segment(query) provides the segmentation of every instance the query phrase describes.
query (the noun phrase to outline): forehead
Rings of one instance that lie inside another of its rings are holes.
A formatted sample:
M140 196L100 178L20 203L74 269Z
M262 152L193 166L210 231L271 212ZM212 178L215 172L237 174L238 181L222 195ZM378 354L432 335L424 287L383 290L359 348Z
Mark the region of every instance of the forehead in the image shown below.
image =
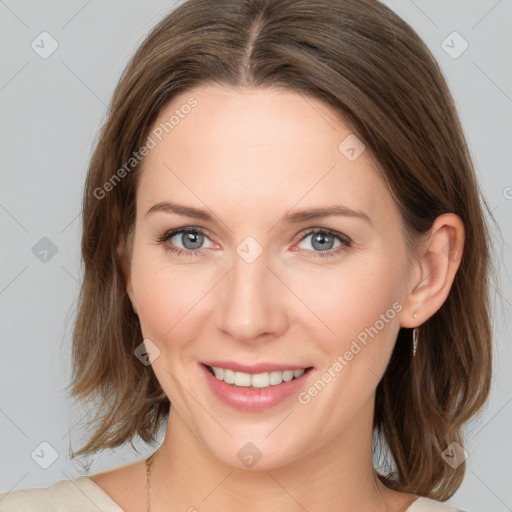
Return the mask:
M162 111L152 127L151 136L157 144L144 159L137 200L145 210L158 201L181 199L201 208L210 203L227 215L263 215L262 208L274 219L296 204L302 208L329 203L365 210L370 216L396 215L396 208L388 191L375 169L375 163L366 149L357 156L362 149L348 124L322 101L293 91L270 88L228 88L215 85L186 91L173 99Z

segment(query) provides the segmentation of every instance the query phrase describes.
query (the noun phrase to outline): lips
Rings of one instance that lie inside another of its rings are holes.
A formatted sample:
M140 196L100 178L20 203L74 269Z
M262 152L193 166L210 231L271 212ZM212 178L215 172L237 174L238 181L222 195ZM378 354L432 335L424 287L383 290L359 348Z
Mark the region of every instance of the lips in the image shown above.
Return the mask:
M271 408L287 401L293 396L298 394L315 376L315 368L296 365L265 363L250 366L226 361L209 361L214 365L225 365L227 370L254 374L268 368L276 372L290 370L294 368L298 370L306 368L305 372L297 378L294 378L290 381L257 389L250 387L240 387L217 379L212 372L210 366L202 362L198 365L206 385L210 392L225 405L235 409L256 412Z

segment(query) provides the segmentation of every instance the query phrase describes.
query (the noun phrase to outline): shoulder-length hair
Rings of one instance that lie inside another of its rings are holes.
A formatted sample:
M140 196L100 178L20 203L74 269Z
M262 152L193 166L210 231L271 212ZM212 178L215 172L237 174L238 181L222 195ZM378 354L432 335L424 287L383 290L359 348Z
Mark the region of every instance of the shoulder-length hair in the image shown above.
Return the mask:
M170 405L150 366L143 365L133 354L142 339L140 324L127 295L118 248L120 237L128 241L124 260L129 262L135 215L135 202L140 163L138 150L147 144L149 131L161 111L176 95L202 84L283 88L322 100L344 119L377 159L378 168L400 210L408 241L429 230L438 215L451 211L462 218L466 236L464 252L449 295L441 308L418 329L419 342L416 355L412 358L412 330L401 327L388 368L376 390L374 433L393 458L390 472L378 476L389 487L438 499L448 499L460 485L465 471L464 463L454 469L440 455L453 441L462 444L462 425L483 406L489 392L491 376L491 331L489 289L491 243L483 212L489 208L478 187L475 172L451 94L436 60L412 28L387 7L375 0L186 0L155 26L130 60L117 86L91 160L84 189L82 251L84 272L73 335L72 396L88 402L98 397L99 408L89 424L96 426L88 442L73 457L120 446L137 436L153 444L161 423L168 416Z

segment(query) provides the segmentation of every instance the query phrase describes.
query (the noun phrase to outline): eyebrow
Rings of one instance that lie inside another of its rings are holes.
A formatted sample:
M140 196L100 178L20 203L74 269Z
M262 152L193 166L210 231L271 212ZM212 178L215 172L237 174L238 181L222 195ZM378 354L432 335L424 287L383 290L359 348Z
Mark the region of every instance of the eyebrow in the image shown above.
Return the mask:
M333 205L331 206L308 209L285 213L277 223L286 223L295 224L329 216L343 216L357 218L361 219L372 225L372 221L368 215L362 211L358 210L354 210L341 205ZM205 210L172 202L164 201L155 204L147 211L146 215L159 211L176 214L202 220L206 222L214 222L216 217Z

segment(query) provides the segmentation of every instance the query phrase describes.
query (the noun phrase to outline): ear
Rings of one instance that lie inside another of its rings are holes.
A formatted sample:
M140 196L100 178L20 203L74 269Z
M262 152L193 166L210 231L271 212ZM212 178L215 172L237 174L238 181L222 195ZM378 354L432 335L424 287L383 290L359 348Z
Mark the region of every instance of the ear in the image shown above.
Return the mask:
M136 306L135 296L134 295L131 276L131 268L130 259L126 252L126 244L124 234L121 232L118 243L117 250L119 261L121 265L123 275L127 293L132 304L133 309L136 315L138 314Z
M464 246L465 232L462 220L456 214L446 213L436 218L426 238L419 245L416 256L416 269L411 274L410 291L404 301L404 306L401 312L400 321L402 327L413 328L420 325L437 312L447 298L460 263Z

